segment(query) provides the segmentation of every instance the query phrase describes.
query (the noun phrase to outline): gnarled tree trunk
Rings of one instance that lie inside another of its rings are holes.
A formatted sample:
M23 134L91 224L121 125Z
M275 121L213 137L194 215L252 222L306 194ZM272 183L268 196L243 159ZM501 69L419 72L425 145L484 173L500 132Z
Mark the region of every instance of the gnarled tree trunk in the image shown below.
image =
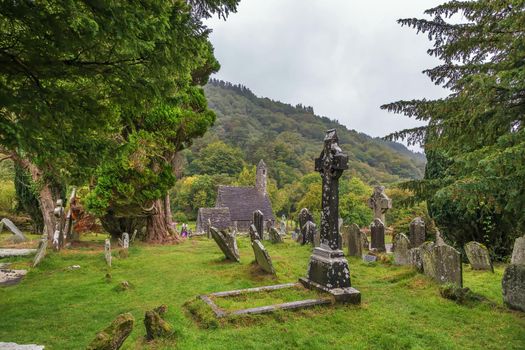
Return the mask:
M166 198L162 199L158 199L153 202L152 210L152 214L147 217L146 222L146 241L152 243L158 243L175 242L179 241L178 235L168 223L169 221L168 217L171 217L171 211L168 216L169 206L168 202L168 208L166 208Z

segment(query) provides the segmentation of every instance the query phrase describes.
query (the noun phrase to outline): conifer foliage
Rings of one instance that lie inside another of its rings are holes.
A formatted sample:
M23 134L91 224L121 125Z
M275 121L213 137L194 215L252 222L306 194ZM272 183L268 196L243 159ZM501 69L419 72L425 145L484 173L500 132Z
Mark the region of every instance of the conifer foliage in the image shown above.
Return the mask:
M435 83L450 90L450 95L442 99L399 101L382 106L383 109L404 114L429 124L424 127L400 131L386 137L390 139L405 139L412 144L423 144L429 161L424 180L407 183L407 187L417 190L420 199L428 199L429 209L446 236L459 245L474 239L487 243L497 255L507 255L512 238L525 228L525 97L525 0L480 0L476 1L450 1L426 11L430 19L402 19L398 21L402 26L408 26L428 35L434 46L427 53L438 58L443 62L438 66L423 72Z

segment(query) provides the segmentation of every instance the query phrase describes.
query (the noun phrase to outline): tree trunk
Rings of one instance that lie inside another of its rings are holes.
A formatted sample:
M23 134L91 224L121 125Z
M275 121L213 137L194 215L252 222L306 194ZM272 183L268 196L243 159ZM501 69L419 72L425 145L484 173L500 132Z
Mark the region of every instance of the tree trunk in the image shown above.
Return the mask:
M155 200L153 204L153 214L148 216L146 222L146 241L152 243L158 243L175 242L179 241L177 234L168 226L167 222L167 218L165 204L165 198Z
M165 214L166 222L166 223L168 227L173 228L173 219L171 210L170 197L169 192L168 192L165 197L164 200L164 207L166 215Z
M38 194L38 198L44 222L44 231L47 235L49 241L52 241L55 225L55 220L53 215L54 207L54 201L52 188L50 183L46 181L42 173L38 167L27 160L20 158L19 163L28 170L34 183L38 184L39 189Z

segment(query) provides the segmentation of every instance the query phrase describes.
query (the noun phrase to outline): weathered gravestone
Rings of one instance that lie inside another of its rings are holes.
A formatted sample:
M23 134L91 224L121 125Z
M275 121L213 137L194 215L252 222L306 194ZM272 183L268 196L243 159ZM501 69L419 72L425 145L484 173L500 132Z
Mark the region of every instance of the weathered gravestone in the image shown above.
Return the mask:
M317 229L317 226L312 221L308 221L304 226L304 231L305 237L303 241L306 243L312 243L315 247L320 245L320 238L319 233Z
M461 255L457 250L450 246L446 245L436 245L434 244L430 250L423 255L424 273L430 276L437 282L441 284L450 283L457 285L459 287L463 287Z
M432 250L436 243L428 241L425 242L417 248L412 249L419 249L419 256L421 260L422 270L425 274L434 279L436 274L435 271L435 266L434 255L432 254Z
M436 230L436 242L435 240L436 245L442 245L446 244L446 243L443 238L441 232L438 230Z
M269 231L269 237L271 242L274 243L282 243L283 241L281 234L273 227L271 227Z
M424 220L420 217L415 217L417 218L413 219L409 226L409 237L412 249L414 247L418 247L425 242L426 238L426 229Z
M421 248L417 247L419 248L413 248L409 250L409 264L420 272L424 272L423 262L421 254Z
M380 219L376 218L371 224L370 226L371 236L371 249L375 249L380 252L384 252L386 251L385 240L385 227L383 223Z
M297 242L300 239L301 235L301 234L298 227L296 227L292 232L292 240Z
M360 257L363 255L363 237L364 233L362 233L358 225L353 224L348 227L347 236L347 240L348 254L349 256Z
M404 233L399 233L395 235L393 243L394 263L400 265L410 265L410 256L409 252L410 248L410 242Z
M525 236L523 236L516 239L514 245L511 260L511 264L519 264L517 265L525 264Z
M107 239L106 238L104 247L105 259L108 266L111 267L112 263L111 246L111 244L110 239Z
M368 254L367 255L363 255L363 257L362 258L364 262L369 263L376 262L377 260L377 256L373 255L368 255Z
M504 303L511 309L519 310L525 312L525 264L510 264L505 270L502 281L502 286Z
M164 319L164 316L167 311L167 305L162 305L154 309L146 311L144 319L144 323L146 331L146 340L151 341L155 339L170 337L174 333L174 329L172 325Z
M254 240L251 244L255 257L257 264L265 271L272 274L276 274L270 257L267 251L260 241L258 240Z
M386 195L384 186L376 186L372 195L368 200L368 204L369 208L373 210L375 219L380 219L382 223L386 226L385 215L388 210L392 208L392 200Z
M45 256L47 249L48 242L48 238L47 233L44 233L41 238L36 254L33 261L33 267L35 267L42 261Z
M299 280L308 288L312 288L331 293L338 302L360 303L361 296L359 291L351 287L350 272L348 263L340 249L339 219L339 200L338 196L339 188L338 181L344 170L348 168L348 157L342 151L338 144L338 138L335 129L327 131L324 141L324 148L319 157L315 161L315 170L321 174L322 180L322 208L320 234L320 247L315 247L310 258L307 277Z
M60 250L63 246L65 241L63 233L63 225L64 211L63 202L61 198L56 201L56 207L54 208L55 224L55 229L53 237L53 246L56 251Z
M3 218L1 221L1 225L2 229L0 229L0 234L2 231L4 226L8 228L12 233L14 235L13 238L13 242L15 243L19 243L27 241L27 239L25 236L11 220L7 218Z
M286 222L286 216L283 214L281 218L280 225L280 233L281 235L285 235L287 231Z
M493 266L488 249L484 245L474 241L467 243L464 248L468 259L473 270L489 270L494 272Z
M37 249L16 249L4 248L0 248L0 258L23 256L31 255L35 253L36 253Z
M129 247L129 241L130 243L129 234L126 232L125 231L122 235L122 246L124 249L128 249Z
M311 222L313 222L313 217L309 211L305 208L304 208L300 211L298 219L299 223L299 227L301 234L301 244L313 243L313 236L309 238L306 232L306 223L310 221Z
M130 243L131 242L132 244L135 240L138 230L136 229L135 229L131 237Z
M73 230L74 219L73 214L73 209L76 203L76 189L77 188L73 187L69 200L68 205L69 203L69 208L66 215L65 219L64 236L70 241L79 239L79 236Z
M264 238L264 214L259 210L257 210L253 212L253 223L258 233L261 240L265 239Z
M218 231L215 227L210 227L210 230L212 237L226 257L228 259L232 261L240 262L240 258L239 253L237 246L236 237L224 231Z

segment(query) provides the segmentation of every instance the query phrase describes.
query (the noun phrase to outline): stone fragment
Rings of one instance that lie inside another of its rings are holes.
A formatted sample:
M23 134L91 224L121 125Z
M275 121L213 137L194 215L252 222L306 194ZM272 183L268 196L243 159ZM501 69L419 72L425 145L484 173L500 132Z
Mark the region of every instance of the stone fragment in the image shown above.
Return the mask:
M380 219L376 218L371 224L370 226L371 236L371 249L375 249L380 252L384 252L386 251L385 240L385 227L383 223Z
M36 253L37 249L18 249L4 248L0 248L0 258L12 257L21 256L27 256Z
M415 217L417 218L413 219L409 226L409 237L411 245L411 248L418 247L425 242L426 238L426 230L425 223L421 217Z
M8 342L0 342L0 350L43 350L46 348L42 345L30 344L19 344L11 342L7 343Z
M385 215L388 210L392 208L392 200L386 195L384 186L376 186L372 195L368 200L368 204L369 208L373 210L375 219L379 219L386 227Z
M502 281L502 286L504 303L511 309L519 310L525 312L525 265L510 264L505 270Z
M399 233L395 235L393 243L394 263L398 265L410 265L410 257L409 252L410 246L410 242L404 233Z
M377 256L373 255L370 255L366 254L368 255L363 255L363 261L369 263L378 261L377 260Z
M33 260L33 267L35 267L42 261L45 256L47 251L48 241L48 237L46 233L44 233L41 238L36 254Z
M300 238L301 242L300 243L304 245L305 244L314 242L313 241L313 236L309 238L306 231L307 229L306 225L308 221L313 223L313 217L306 207L300 210L298 221L299 219L299 227L301 234Z
M4 269L0 269L0 286L7 286L14 285L18 284L27 273L27 270L16 270Z
M126 313L120 315L106 328L97 334L94 340L88 345L87 350L118 350L122 345L133 329L135 320L131 313Z
M162 317L167 310L167 305L162 305L157 308L153 310L146 311L144 320L144 324L146 329L146 340L150 341L154 339L163 338L173 335L174 330L172 325L168 322L163 319Z
M363 255L363 236L364 234L356 224L353 224L348 227L347 234L347 240L348 254L349 256L360 257Z
M236 237L224 231L219 232L218 230L213 227L210 227L210 232L213 238L219 247L226 257L228 259L232 261L240 262L240 258L239 253L237 246Z
M106 239L105 242L104 248L105 258L107 264L110 268L112 265L112 261L111 248L111 244L110 239Z
M489 270L494 272L493 266L488 249L483 244L473 241L467 243L464 248L468 259L473 270Z
M264 239L264 214L259 210L257 210L253 212L253 225L254 225L261 240Z
M281 234L273 227L271 227L269 231L269 237L271 242L274 243L282 243L283 241Z
M13 236L13 242L15 243L19 243L24 242L28 240L25 236L11 220L7 218L4 218L1 220L2 228L5 226L12 232ZM3 230L0 230L0 234L1 232Z
M523 236L516 239L514 245L511 260L511 264L524 265L525 265L525 236Z
M273 266L272 261L267 251L260 241L256 240L251 243L254 253L257 264L265 271L272 274L275 274L275 270Z

